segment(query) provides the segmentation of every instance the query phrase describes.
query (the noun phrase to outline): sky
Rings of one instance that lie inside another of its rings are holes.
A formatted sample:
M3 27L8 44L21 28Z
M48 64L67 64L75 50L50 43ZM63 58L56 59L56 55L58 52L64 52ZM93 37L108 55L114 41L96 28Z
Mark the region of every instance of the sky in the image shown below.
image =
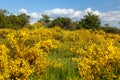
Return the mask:
M92 12L100 17L102 24L107 24L107 23L111 25L112 26L116 26L120 28L120 24L117 23L120 22L120 0L0 0L0 9L5 9L9 11L11 13L15 13L13 14L20 13L25 13L31 16L32 17L31 22L32 23L33 23L39 19L41 18L41 14L46 14L50 16L52 20L58 16L68 17L74 20L77 20L83 18L84 15L88 13L86 12Z

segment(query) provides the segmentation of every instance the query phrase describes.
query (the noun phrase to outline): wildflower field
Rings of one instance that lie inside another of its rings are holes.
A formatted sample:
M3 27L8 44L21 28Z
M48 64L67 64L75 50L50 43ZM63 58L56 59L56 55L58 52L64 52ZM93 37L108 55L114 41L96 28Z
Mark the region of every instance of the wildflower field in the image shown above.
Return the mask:
M120 35L116 34L105 33L104 31L100 30L99 31L95 30L89 30L83 29L71 31L69 30L64 30L57 26L53 28L47 28L43 27L30 29L26 28L20 29L21 30L4 29L0 29L0 80L120 80Z

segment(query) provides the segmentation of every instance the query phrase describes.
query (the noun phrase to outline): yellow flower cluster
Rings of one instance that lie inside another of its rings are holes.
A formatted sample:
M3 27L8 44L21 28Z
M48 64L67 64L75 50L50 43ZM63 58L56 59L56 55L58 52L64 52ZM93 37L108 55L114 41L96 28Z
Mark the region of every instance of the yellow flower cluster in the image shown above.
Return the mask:
M74 51L80 56L77 58L73 58L74 61L75 59L78 63L78 66L79 74L83 80L101 80L101 79L105 80L118 79L119 75L120 76L119 72L120 66L120 52L119 54L120 50L119 49L113 46L113 42L111 41L106 42L108 43L102 44L98 44L91 42L90 42L83 48L76 49L72 49L72 51Z
M52 31L49 30L49 29L42 27L38 28L40 29L29 30L29 33L31 37L31 39L36 40L34 41L45 40L52 39L53 35L52 36ZM27 29L27 31L28 31L28 30Z
M9 49L4 45L0 45L0 80L2 80L9 77L10 76L9 73L10 73L9 70L9 61L8 63L9 59L8 61L9 57L10 56L6 56L9 55Z
M51 49L56 49L57 47L58 46L54 45L52 40L50 39L45 41L40 42L40 46L43 50L48 51ZM54 43L58 44L57 40L56 42L55 40Z
M22 80L22 79L26 80L34 71L34 69L29 65L28 61L27 61L24 59L16 59L14 60L10 60L9 65L10 75L10 79L18 79Z
M31 28L37 29L38 28L43 27L43 24L39 22L35 22L32 26Z
M40 74L44 73L48 64L48 59L47 61L48 56L47 52L51 49L57 49L56 42L52 42L54 41L50 39L46 40L43 40L41 39L37 41L32 39L31 34L33 34L33 32L28 31L30 30L23 29L21 30L11 30L11 32L10 33L6 33L5 36L6 40L7 40L6 44L1 44L0 47L0 80L8 79L13 80L26 80L30 77L29 76L33 74L33 73ZM37 34L35 37L38 38L36 37L40 38ZM2 32L10 32L6 30ZM29 42L32 41L32 43Z

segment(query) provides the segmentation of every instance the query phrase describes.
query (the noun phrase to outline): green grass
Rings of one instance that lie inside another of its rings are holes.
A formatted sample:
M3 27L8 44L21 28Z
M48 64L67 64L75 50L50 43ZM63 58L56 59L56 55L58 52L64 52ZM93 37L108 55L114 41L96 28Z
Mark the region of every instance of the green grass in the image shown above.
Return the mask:
M2 44L6 43L6 39L2 38L0 38L0 44Z
M59 59L60 63L62 63L62 66L60 67L48 66L47 69L46 73L43 75L43 80L68 80L79 79L79 76L77 70L78 72L76 65L77 64L69 59L64 58L62 59L63 58Z
M78 73L77 67L77 63L74 61L72 61L72 58L76 55L70 51L70 48L71 46L68 46L68 44L70 45L69 43L65 42L67 43L60 43L58 49L54 51L51 51L49 54L49 61L59 61L57 62L63 65L61 67L49 66L47 68L46 74L45 72L42 76L43 80L80 80L80 77ZM72 42L71 44L72 46ZM67 44L67 47L66 46Z
M62 66L60 67L56 67L53 65L48 65L46 69L46 72L42 75L39 77L34 74L35 75L30 76L30 80L80 80L80 77L78 73L77 67L77 63L71 59L76 55L74 53L70 51L70 47L74 46L72 45L73 43L66 42L64 43L61 42L59 45L58 49L51 51L47 54L49 55L48 60L49 62L53 62L57 61L59 63L57 64L62 64Z

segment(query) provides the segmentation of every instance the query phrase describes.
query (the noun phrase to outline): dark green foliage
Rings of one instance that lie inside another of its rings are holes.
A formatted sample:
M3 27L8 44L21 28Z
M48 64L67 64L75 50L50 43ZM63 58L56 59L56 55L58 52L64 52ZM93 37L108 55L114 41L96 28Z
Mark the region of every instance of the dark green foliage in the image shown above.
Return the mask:
M44 14L40 15L43 17L39 20L37 21L40 22L43 24L45 25L43 26L49 27L50 23L50 17L48 15Z
M76 29L82 29L83 28L79 21L75 21L74 24L76 25Z
M38 21L44 23L49 23L50 21L50 17L48 15L44 14L40 15L43 17Z
M120 29L116 27L112 27L108 24L105 24L105 26L103 28L104 31L108 33L120 34Z
M30 16L29 16L24 13L22 13L18 15L19 21L20 21L19 25L22 27L25 27L28 23L29 25L29 22Z
M0 9L0 28L5 28L5 26L7 26L6 22L7 24L6 16L8 12L6 11L8 10L4 10Z
M59 26L64 29L71 29L69 30L74 29L74 25L71 19L66 17L58 17L51 22L52 26L57 26L55 25Z
M7 15L9 12L8 11L4 9L0 9L0 14Z
M7 10L4 10L0 9L0 28L5 28L18 29L22 28L29 24L29 20L31 18L27 15L23 13L16 15L12 14L8 14Z
M0 15L0 28L5 28L6 24L6 20L5 15L1 14Z
M79 23L81 26L87 29L99 29L101 25L101 20L100 22L99 16L95 15L96 14L90 13L88 11L87 15L83 16L85 17L81 19Z
M19 20L17 16L11 14L8 18L7 16L7 24L6 28L10 28L14 29L17 28L17 24L19 23Z

